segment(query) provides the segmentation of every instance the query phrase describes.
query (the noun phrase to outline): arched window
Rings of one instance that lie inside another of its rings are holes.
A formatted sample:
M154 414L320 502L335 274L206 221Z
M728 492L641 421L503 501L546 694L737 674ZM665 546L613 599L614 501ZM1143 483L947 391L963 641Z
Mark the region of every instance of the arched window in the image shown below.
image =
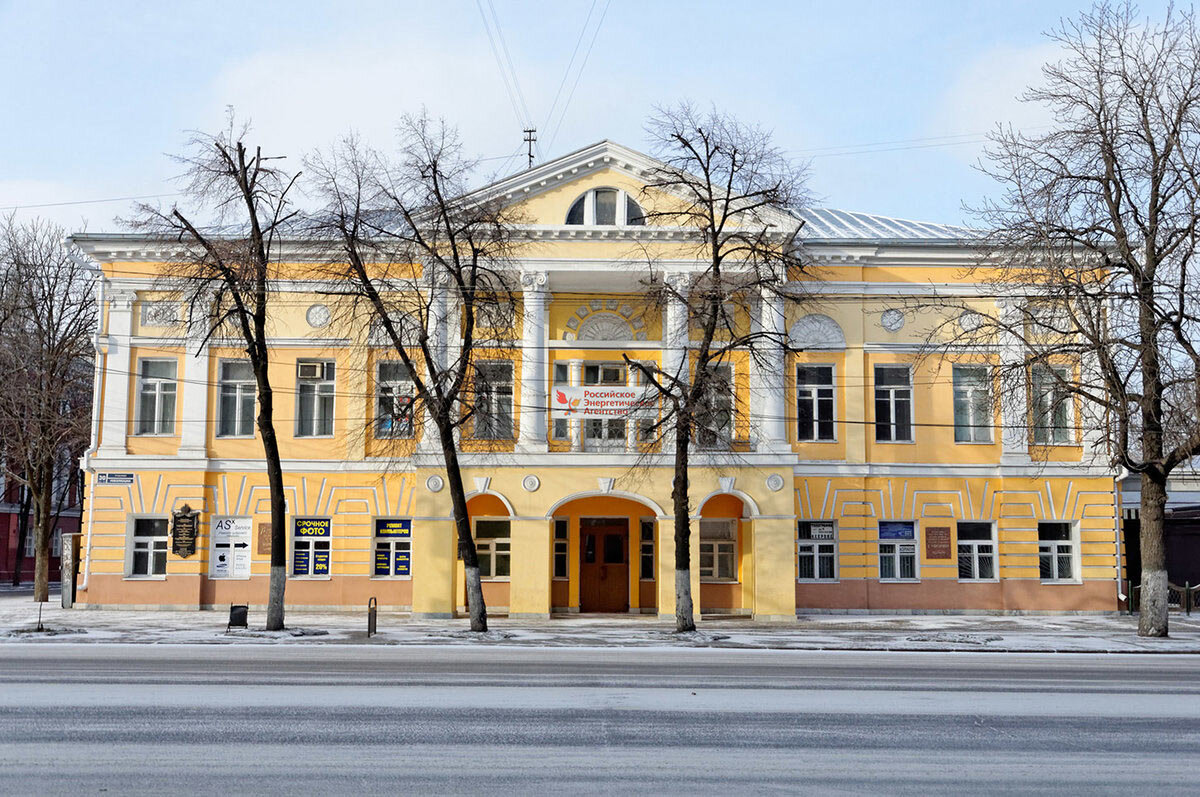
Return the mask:
M571 206L566 217L566 225L626 226L641 226L645 224L645 215L639 204L625 191L613 188L595 188L581 195Z

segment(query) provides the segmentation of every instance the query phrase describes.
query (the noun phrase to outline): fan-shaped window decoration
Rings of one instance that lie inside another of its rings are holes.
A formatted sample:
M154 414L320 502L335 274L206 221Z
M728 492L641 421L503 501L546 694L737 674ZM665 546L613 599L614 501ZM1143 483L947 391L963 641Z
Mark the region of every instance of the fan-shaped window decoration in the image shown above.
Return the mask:
M578 340L599 341L627 341L633 339L633 330L629 323L615 313L602 312L593 314L579 325Z
M643 318L634 315L635 311L633 307L616 299L594 299L579 306L566 322L567 329L563 332L563 340L616 341L647 341L647 329Z
M571 206L566 217L566 225L624 226L645 226L645 214L633 197L623 190L612 188L595 188L579 197Z
M844 350L846 346L844 333L836 321L828 316L820 314L809 314L798 320L789 331L789 342L792 347L799 350Z

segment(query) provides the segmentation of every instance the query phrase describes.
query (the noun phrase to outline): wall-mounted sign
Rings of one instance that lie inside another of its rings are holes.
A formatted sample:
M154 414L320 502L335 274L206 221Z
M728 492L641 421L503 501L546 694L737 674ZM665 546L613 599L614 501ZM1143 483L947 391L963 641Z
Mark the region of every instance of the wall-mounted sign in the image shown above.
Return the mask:
M655 395L643 387L611 386L554 386L550 393L551 416L555 419L580 418L624 418L638 410L655 408L657 404Z
M952 559L951 530L949 526L929 526L924 529L926 548L926 559Z
M215 579L245 579L250 577L251 571L250 542L252 526L252 519L248 517L213 517L210 527L211 546L209 577Z
M97 485L132 485L134 480L134 473L97 473Z
M330 571L331 518L295 518L294 523L293 558L293 575L302 576L328 576Z
M172 553L183 558L189 557L195 553L196 549L199 513L191 509L189 505L185 504L173 513L172 532Z
M374 568L374 576L399 576L406 577L411 575L411 519L380 518L375 520L375 534L376 538Z
M378 537L393 537L406 538L411 537L411 527L412 523L411 519L389 519L381 518L375 520L375 535Z
M272 535L272 524L268 522L260 522L257 527L256 553L261 556L270 555L271 551Z
M879 524L879 539L884 540L912 540L915 538L914 529L914 523L910 521L881 521Z

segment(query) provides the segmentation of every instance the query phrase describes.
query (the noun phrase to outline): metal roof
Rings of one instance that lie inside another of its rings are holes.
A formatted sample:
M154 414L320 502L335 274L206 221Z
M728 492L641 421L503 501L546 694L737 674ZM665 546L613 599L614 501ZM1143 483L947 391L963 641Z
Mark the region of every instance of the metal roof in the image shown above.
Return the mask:
M968 227L927 222L922 222L827 208L813 208L801 211L799 215L805 222L802 235L805 239L811 241L852 241L875 242L889 241L918 243L925 242L964 243L978 235Z

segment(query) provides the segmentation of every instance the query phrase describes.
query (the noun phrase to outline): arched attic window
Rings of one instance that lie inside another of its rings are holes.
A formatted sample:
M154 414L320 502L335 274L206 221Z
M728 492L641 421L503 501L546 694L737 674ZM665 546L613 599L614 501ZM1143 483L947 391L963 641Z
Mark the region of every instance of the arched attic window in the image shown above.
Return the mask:
M645 224L645 215L639 204L625 191L613 188L596 188L586 192L573 203L566 217L566 225L628 226L641 226Z

